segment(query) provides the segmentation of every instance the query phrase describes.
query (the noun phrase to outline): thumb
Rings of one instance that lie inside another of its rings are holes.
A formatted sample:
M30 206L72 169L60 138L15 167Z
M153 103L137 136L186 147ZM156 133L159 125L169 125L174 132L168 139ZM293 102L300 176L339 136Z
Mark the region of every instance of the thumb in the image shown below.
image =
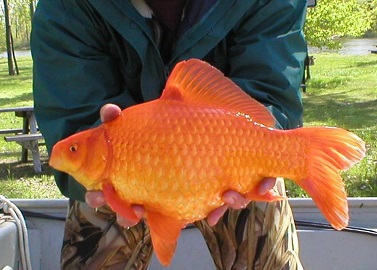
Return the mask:
M113 120L118 117L121 112L121 110L117 105L113 104L106 104L101 108L100 113L101 121L104 122L108 122Z

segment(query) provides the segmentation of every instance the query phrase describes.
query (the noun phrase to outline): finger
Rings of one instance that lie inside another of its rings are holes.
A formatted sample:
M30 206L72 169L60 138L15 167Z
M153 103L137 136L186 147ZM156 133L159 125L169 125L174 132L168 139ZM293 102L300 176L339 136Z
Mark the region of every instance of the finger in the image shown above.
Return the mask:
M117 105L113 104L106 104L101 108L100 113L101 121L104 122L108 122L113 120L117 117L118 117L121 111L121 110Z
M219 220L224 214L227 211L228 207L227 205L220 206L222 207L217 208L211 212L209 214L207 217L207 221L210 226L212 226L216 225Z
M145 215L145 208L143 206L139 205L134 205L130 207L134 210L136 216L140 219L144 217Z
M125 218L119 215L117 215L117 221L120 226L128 228L134 226L140 222L141 218L143 218L145 214L145 210L143 206L139 205L133 205L131 207L138 218L137 220L133 220Z
M85 195L85 200L87 204L93 208L98 208L106 204L106 201L102 191L87 191Z
M259 185L257 189L259 195L264 195L275 186L276 180L276 178L264 178L260 184Z
M238 209L245 208L250 201L237 192L235 191L229 190L231 191L226 191L222 196L222 200L228 204L230 208Z
M121 217L123 216L117 215L117 223L122 227L128 228L136 225L140 220L136 221L134 221Z

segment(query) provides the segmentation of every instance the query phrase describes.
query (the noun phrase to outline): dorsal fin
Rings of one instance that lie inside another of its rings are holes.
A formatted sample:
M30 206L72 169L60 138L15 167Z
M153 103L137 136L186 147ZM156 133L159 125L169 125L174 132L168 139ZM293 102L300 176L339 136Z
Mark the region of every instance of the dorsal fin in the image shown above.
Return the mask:
M236 111L250 116L253 121L269 126L275 126L275 119L266 107L248 95L232 81L223 75L219 70L205 62L197 59L192 59L178 63L173 70L168 80L164 91L161 97L163 99L179 100L186 102Z

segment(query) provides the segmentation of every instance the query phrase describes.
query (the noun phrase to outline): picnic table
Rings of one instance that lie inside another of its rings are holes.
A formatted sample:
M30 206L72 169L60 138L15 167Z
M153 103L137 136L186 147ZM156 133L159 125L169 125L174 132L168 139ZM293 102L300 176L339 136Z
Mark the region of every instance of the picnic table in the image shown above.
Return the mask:
M377 49L376 50L369 50L372 52L370 53L377 54ZM377 44L375 45L373 45L377 48L377 45Z
M16 117L23 117L22 127L19 128L3 129L0 130L0 134L14 134L12 135L8 135L4 137L5 141L10 142L16 142L22 146L22 153L21 162L27 162L28 158L28 150L30 150L32 154L34 169L38 173L42 171L41 166L40 154L39 149L39 145L38 141L44 138L40 132L39 132L33 106L27 106L25 107L18 107L0 108L0 113L10 112L14 112Z

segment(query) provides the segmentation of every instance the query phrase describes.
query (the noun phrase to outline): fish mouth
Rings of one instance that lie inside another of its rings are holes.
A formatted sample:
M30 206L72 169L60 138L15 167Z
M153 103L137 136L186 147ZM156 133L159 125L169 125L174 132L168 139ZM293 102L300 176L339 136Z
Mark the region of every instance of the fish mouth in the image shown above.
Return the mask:
M57 170L64 171L66 172L64 162L62 160L61 155L54 151L52 151L49 162L49 165L53 168Z
M55 145L51 153L49 161L49 166L50 166L55 169L66 173L70 173L71 170L69 169L61 151L59 151L59 145Z

